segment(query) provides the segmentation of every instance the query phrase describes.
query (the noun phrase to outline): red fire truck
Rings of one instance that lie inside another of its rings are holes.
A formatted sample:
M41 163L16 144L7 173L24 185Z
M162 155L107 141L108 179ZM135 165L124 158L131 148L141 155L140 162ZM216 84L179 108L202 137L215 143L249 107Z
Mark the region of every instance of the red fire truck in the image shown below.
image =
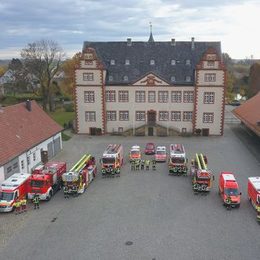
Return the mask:
M240 202L241 192L239 191L239 187L237 182L235 178L233 173L229 172L221 172L219 179L219 193L224 203L224 206L231 207L240 207ZM228 198L230 198L230 202L229 200Z
M42 200L50 200L53 195L61 188L62 184L62 174L66 172L66 163L64 162L48 162L44 165L41 164L34 169L30 178L30 184L28 194L28 198L31 199L33 198L35 194L39 195L39 199Z
M0 212L9 212L13 210L14 208L14 203L18 200L20 200L26 197L27 195L30 177L32 175L25 173L15 173L3 182L1 186L0 195Z
M96 169L96 164L95 159L92 155L88 154L85 154L68 172L62 174L64 196L71 195L76 195L84 193L87 187L92 181L96 175L97 170Z
M123 148L121 144L109 144L104 152L100 161L101 163L102 171L101 169L102 175L102 176L111 175L115 175L120 176L121 166L122 168L123 162Z
M184 147L182 144L171 144L170 147L170 154L168 166L169 170L169 174L173 174L178 175L183 174L183 175L187 173L187 164L188 160L186 157L186 155Z
M210 170L208 169L207 164L207 158L205 155L196 153L195 159L191 161L191 172L193 188L194 192L206 192L210 191L214 177Z
M260 177L249 177L248 180L248 198L251 202L254 208L256 209L257 213L257 220L260 221Z

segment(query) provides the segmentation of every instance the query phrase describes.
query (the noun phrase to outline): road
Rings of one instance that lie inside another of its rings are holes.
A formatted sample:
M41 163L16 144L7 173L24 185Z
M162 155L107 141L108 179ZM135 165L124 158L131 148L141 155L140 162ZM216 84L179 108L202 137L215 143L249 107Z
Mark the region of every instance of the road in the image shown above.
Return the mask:
M85 151L92 152L98 159L108 143L122 143L125 151L125 164L120 178L101 178L100 173L87 189L86 193L76 198L64 199L61 192L55 195L50 202L41 203L39 210L31 210L23 215L5 214L0 215L1 231L5 238L1 240L0 259L34 260L53 259L69 259L139 260L192 259L196 260L235 259L259 259L259 226L256 221L256 213L247 200L247 177L259 175L260 169L259 161L250 150L230 126L225 126L225 137L118 137L102 136L98 137L76 136L64 143L64 150L54 159L67 161L69 168ZM193 195L190 177L183 177L169 176L166 163L158 163L156 171L147 171L131 172L127 157L127 153L132 145L137 144L143 146L148 141L153 141L157 144L169 146L173 142L184 143L189 159L197 152L203 152L208 155L209 165L215 175L215 181L213 189L207 196ZM228 211L224 208L218 195L217 184L218 175L221 170L234 171L241 187L242 195L241 208ZM7 231L12 227L15 231Z

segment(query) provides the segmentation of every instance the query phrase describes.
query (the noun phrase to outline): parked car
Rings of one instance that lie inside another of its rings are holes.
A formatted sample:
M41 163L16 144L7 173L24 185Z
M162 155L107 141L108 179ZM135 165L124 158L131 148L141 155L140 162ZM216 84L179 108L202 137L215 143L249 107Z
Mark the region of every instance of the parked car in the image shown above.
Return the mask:
M236 100L234 100L230 102L230 105L235 106L240 106L240 101Z
M155 154L155 144L153 143L147 143L145 147L145 151L144 151L146 155L151 155Z

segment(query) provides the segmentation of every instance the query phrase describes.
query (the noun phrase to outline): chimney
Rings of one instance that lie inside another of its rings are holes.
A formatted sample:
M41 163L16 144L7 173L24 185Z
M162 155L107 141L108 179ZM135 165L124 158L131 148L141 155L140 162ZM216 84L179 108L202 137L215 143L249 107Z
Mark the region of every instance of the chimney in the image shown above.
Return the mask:
M191 39L191 49L194 50L195 48L195 41L194 43L195 38L193 36Z
M176 46L176 43L174 38L172 38L171 41L171 46Z
M31 101L29 100L27 100L26 103L26 109L29 111L33 110L32 109L31 105Z
M127 46L132 46L132 43L131 38L127 38Z

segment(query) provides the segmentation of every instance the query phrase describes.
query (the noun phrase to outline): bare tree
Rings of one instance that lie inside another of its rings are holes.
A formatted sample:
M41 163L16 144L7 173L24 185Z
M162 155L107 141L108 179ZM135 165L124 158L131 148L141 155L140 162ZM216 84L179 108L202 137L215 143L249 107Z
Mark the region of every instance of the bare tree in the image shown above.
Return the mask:
M64 57L64 53L62 49L57 42L50 40L42 40L31 43L29 43L27 47L22 50L21 56L24 60L25 68L38 78L40 84L43 100L43 109L46 111L49 103L49 110L52 111L54 110L53 103L53 89L52 91L53 86L52 82L53 78L59 69L61 64L62 58Z

